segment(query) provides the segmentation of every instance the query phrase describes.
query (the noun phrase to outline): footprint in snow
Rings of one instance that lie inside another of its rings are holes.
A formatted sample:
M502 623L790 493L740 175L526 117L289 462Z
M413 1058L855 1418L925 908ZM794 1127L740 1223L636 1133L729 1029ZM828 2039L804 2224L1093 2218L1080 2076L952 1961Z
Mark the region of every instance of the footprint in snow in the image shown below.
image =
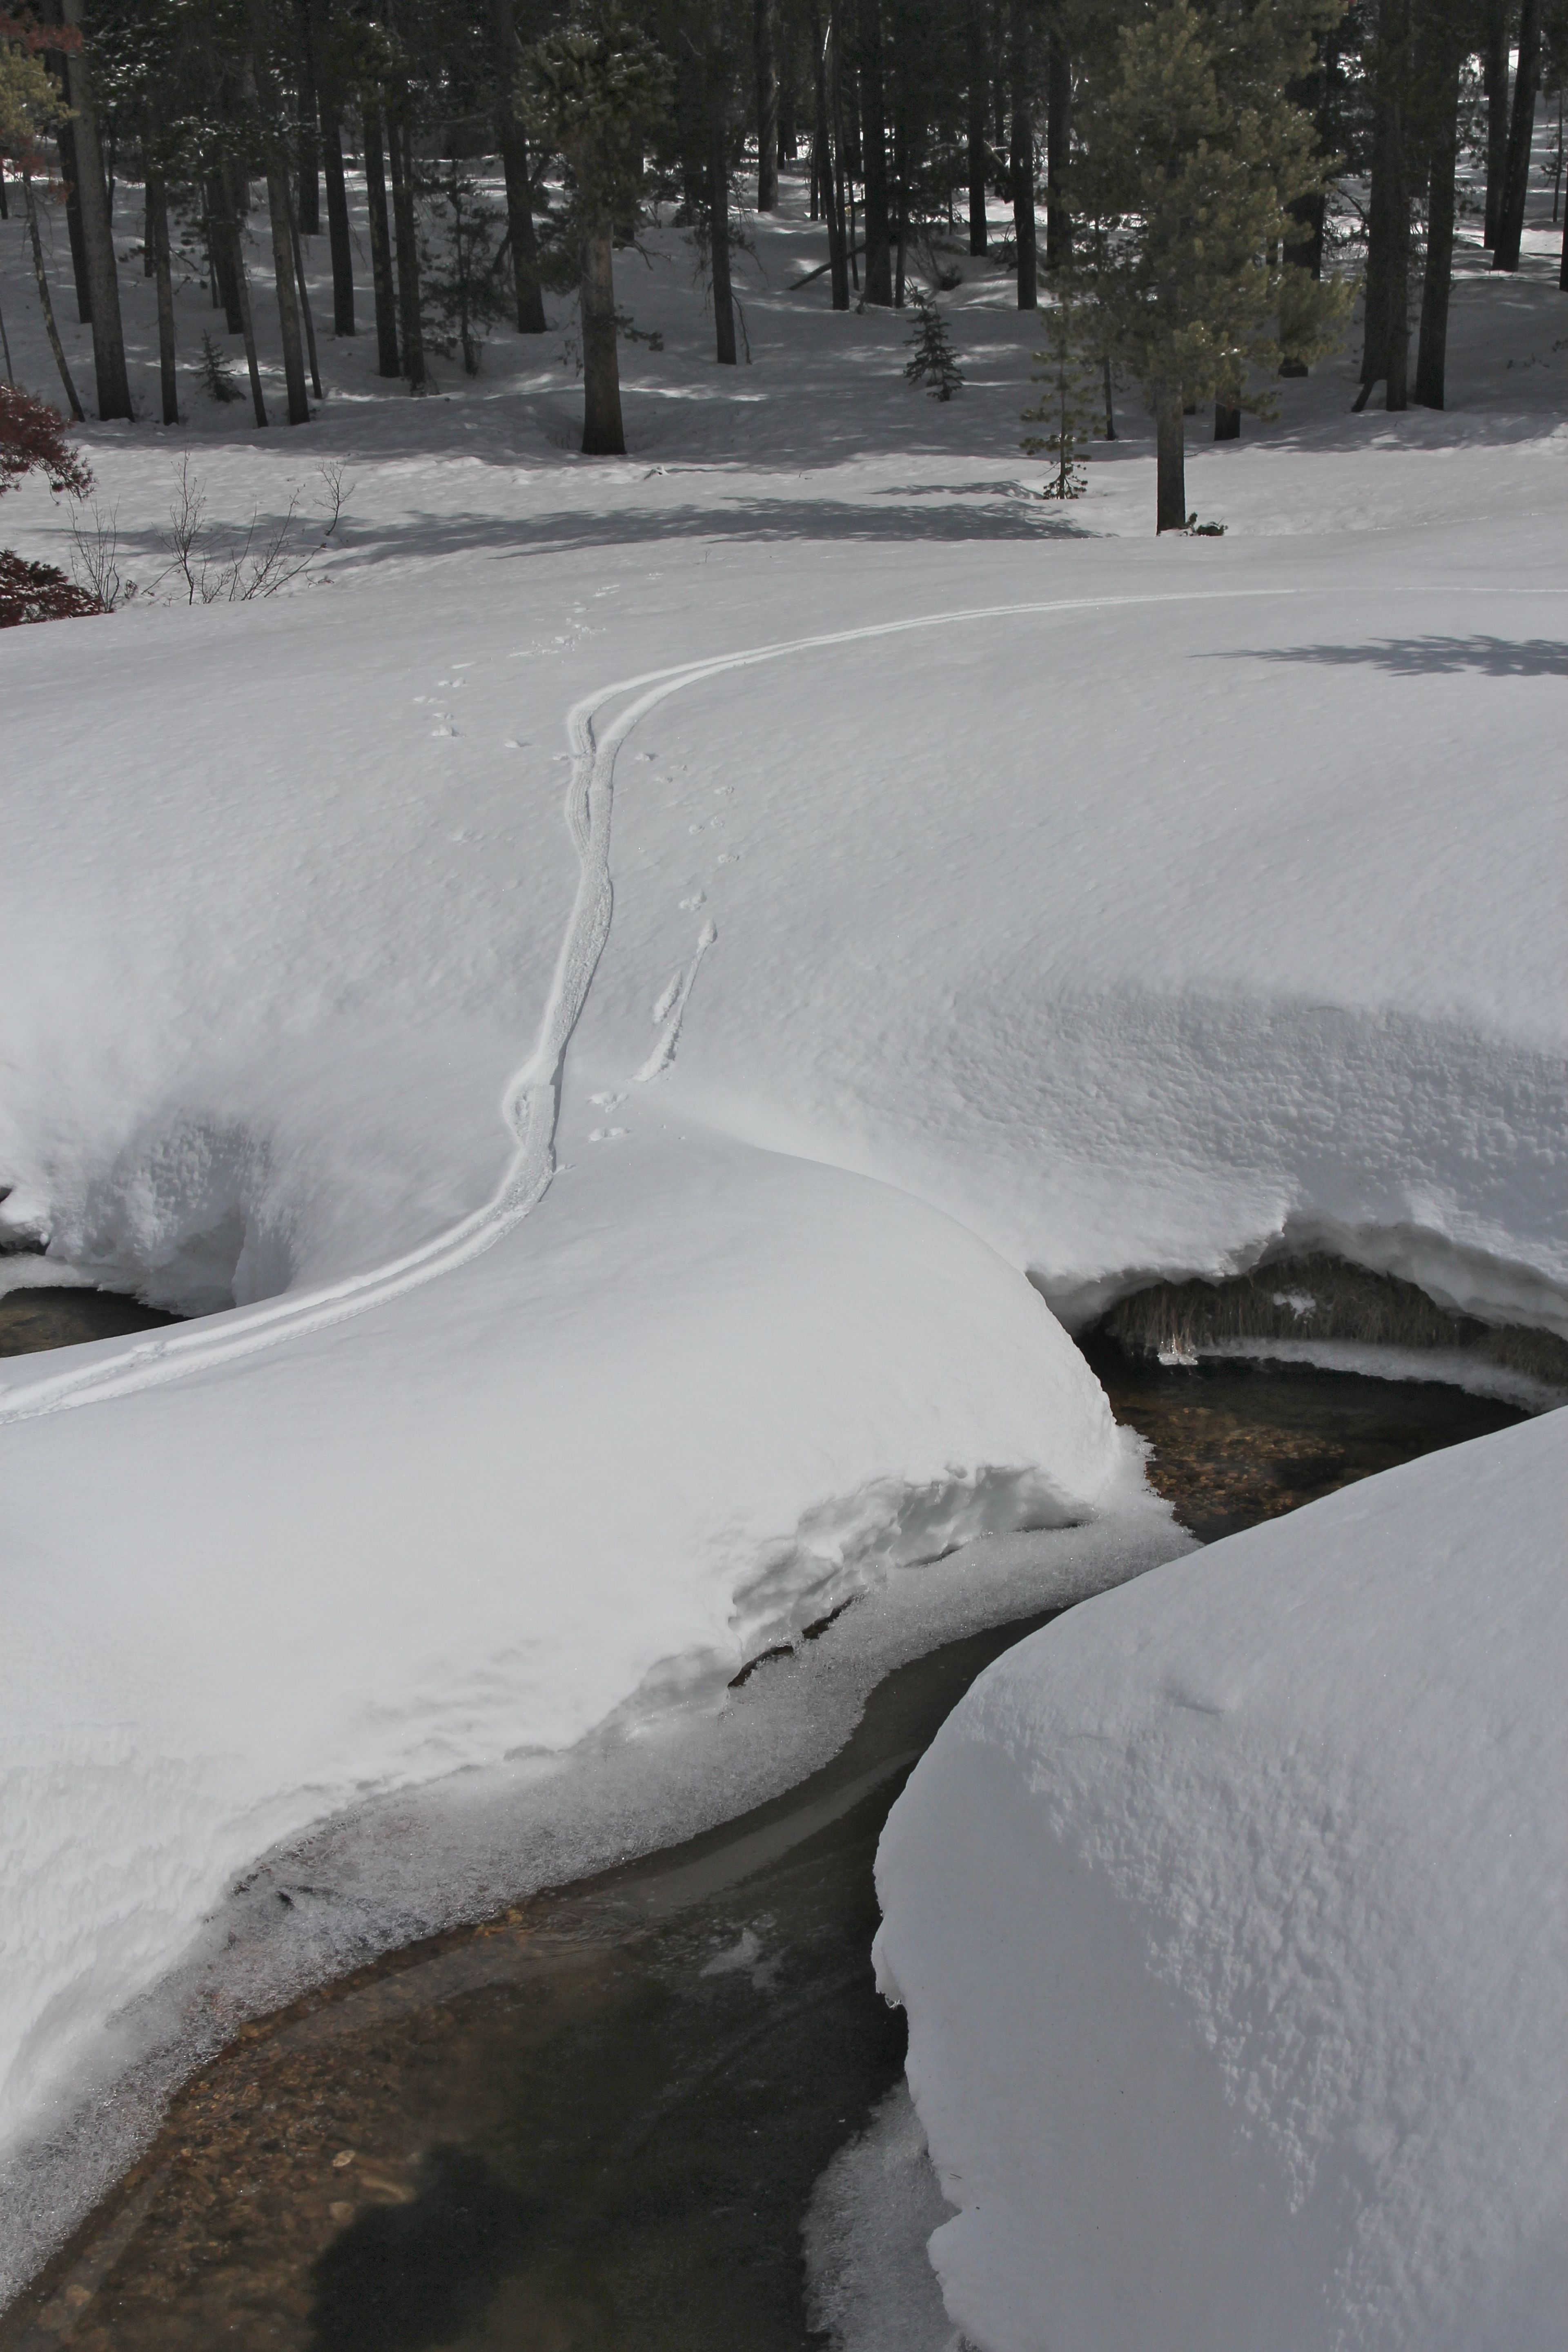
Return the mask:
M623 1139L627 1135L628 1131L626 1128L618 1126L596 1128L589 1131L587 1139L592 1142L600 1143Z
M608 1111L616 1108L626 1098L624 1091L605 1091L592 1095L589 1098L595 1108Z
M695 894L680 900L679 906L680 910L689 912L696 910L705 903L705 892L700 889Z
M684 973L678 970L672 976L652 1008L651 1018L655 1025L661 1024L668 1015L680 991Z

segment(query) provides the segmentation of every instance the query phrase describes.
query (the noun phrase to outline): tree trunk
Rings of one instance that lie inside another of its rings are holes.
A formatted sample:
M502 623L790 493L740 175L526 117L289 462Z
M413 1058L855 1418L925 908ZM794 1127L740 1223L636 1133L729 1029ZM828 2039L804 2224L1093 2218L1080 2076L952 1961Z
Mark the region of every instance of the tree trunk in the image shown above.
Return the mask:
M1499 213L1493 258L1493 269L1512 272L1518 269L1528 192L1536 101L1541 72L1541 0L1522 0L1519 36L1519 50L1508 142L1502 200Z
M1186 530L1188 520L1184 485L1184 426L1180 392L1158 394L1157 420L1157 533Z
M511 0L491 0L490 18L500 90L496 109L498 144L503 167L516 322L519 333L543 333L547 328L539 270L537 237L532 209L532 188L526 137L515 107L514 93L522 55Z
M1441 411L1445 404L1446 345L1450 296L1456 200L1457 137L1461 62L1457 47L1448 48L1434 94L1434 117L1428 199L1427 247L1424 278L1415 391L1416 404Z
M294 279L294 265L288 184L283 163L274 161L268 169L267 184L275 284L287 395L288 421L291 426L310 422L310 406L305 377L300 325Z
M827 53L818 9L814 5L811 24L815 67L814 71L817 153L820 157L828 236L832 309L846 311L849 307L848 273L843 214L838 200L838 183L830 123Z
M1386 384L1386 406L1392 411L1406 407L1410 209L1406 166L1405 112L1410 0L1380 0L1375 58L1372 160L1364 304L1364 338L1358 408L1363 406L1373 385L1381 381Z
M314 32L309 0L297 0L299 84L298 154L299 195L296 217L298 229L307 236L320 234L320 192L319 109Z
M326 190L329 238L333 286L333 329L338 337L356 334L355 300L352 238L348 210L340 122L336 101L322 94L321 121L321 146Z
M256 423L259 428L267 428L269 422L261 384L249 290L231 180L226 174L222 181L225 212L221 226L221 239L226 247L235 281Z
M179 424L175 334L166 188L161 176L149 171L146 180L147 205L155 283L159 336L162 421L166 427Z
M779 188L779 85L776 60L774 0L753 0L753 41L758 141L758 175L757 211L770 214L777 209Z
M735 365L737 354L731 270L729 200L729 149L724 87L716 79L710 97L708 215L710 270L718 364Z
M91 297L81 218L77 156L72 125L69 121L60 124L57 141L66 193L67 223L79 324L90 324ZM63 79L66 59L58 53L54 53Z
M47 335L67 399L72 422L80 423L87 421L59 337L46 271L31 174L24 163L22 173L25 205L35 274Z
M1216 443L1237 440L1241 438L1242 413L1239 407L1232 405L1217 398L1215 406L1214 438Z
M1016 257L1016 301L1019 310L1037 310L1038 269L1035 200L1035 140L1029 92L1030 58L1028 0L1011 0L1009 51L1011 87L1010 159Z
M984 257L988 249L988 153L987 125L989 71L984 0L969 0L965 22L967 58L967 147L969 249L972 256Z
M1510 0L1485 0L1482 50L1483 83L1487 105L1487 163L1484 248L1495 249L1505 182L1509 134Z
M299 226L291 221L290 233L294 273L304 334L312 394L319 403L325 397L320 373L317 341Z
M880 0L860 0L860 108L862 140L862 172L865 192L865 300L879 306L892 306L892 278Z
M379 108L368 102L362 109L368 221L378 348L378 373L385 379L401 374L396 323L396 300L392 262L385 180L383 119Z
M1049 31L1047 57L1047 216L1046 266L1052 272L1071 260L1072 225L1064 193L1069 153L1071 96L1071 63L1059 19L1053 19Z
M584 394L583 455L626 456L619 384L611 235L607 226L584 236L581 281L581 313Z
M427 380L423 347L419 274L410 144L407 125L389 114L386 125L396 238L396 259L399 320L405 373L414 392L423 391Z
M205 184L207 235L216 291L225 313L226 331L232 335L243 332L243 319L232 244L228 227L232 206L226 181L218 170L208 174Z
M131 418L133 415L128 381L110 204L96 115L80 50L67 53L68 97L76 115L73 125L82 230L89 289L98 410L100 419ZM81 15L80 0L62 0L63 21L79 30Z

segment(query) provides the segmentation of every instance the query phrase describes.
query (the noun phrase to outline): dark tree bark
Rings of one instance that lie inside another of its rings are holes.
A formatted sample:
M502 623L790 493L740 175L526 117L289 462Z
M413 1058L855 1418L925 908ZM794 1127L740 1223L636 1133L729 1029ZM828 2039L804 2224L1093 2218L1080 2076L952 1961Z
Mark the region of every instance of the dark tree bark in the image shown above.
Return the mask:
M386 128L396 240L396 263L399 323L404 373L414 392L422 391L428 380L423 348L420 287L410 142L407 124L389 114Z
M309 0L297 0L298 102L298 186L297 227L306 236L320 234L320 177L318 78L314 32Z
M817 7L814 4L811 23L813 47L816 119L816 153L819 156L827 225L832 308L837 311L849 309L849 286L844 220L840 203L831 130L827 48Z
M37 205L30 173L24 163L22 173L26 214L35 275L47 339L67 399L71 419L78 423L85 422L85 415L72 378L59 336L47 280L38 225Z
M581 280L581 310L584 394L584 455L626 456L626 446L619 383L611 236L608 226L584 236Z
M385 379L401 374L396 322L396 297L391 254L384 144L384 119L378 107L366 102L362 112L368 217L378 350L378 373Z
M303 330L312 393L318 403L325 397L320 372L318 350L312 310L306 274L300 234L297 223L290 222L290 236L295 279Z
M1188 525L1184 485L1184 428L1182 400L1178 391L1160 395L1156 415L1157 438L1157 534L1169 530L1184 530Z
M1030 311L1037 308L1038 261L1035 202L1035 134L1030 102L1030 30L1028 0L1010 0L1009 61L1011 82L1010 163L1016 256L1017 309Z
M1241 437L1242 410L1217 398L1215 406L1214 438L1216 443L1236 440Z
M57 141L66 194L67 223L79 324L90 324L91 298L81 219L77 157L72 124L68 121L60 125ZM56 52L55 60L63 79L65 68L64 57Z
M232 199L226 177L216 171L207 175L205 190L207 218L207 232L216 290L225 313L226 332L237 335L243 331L243 315L229 226L232 215Z
M1358 409L1363 407L1373 384L1385 383L1387 409L1394 411L1407 407L1408 306L1410 252L1410 208L1405 145L1405 88L1408 60L1409 0L1380 0L1374 63L1373 124L1364 304L1364 337Z
M1433 118L1428 199L1427 246L1425 268L1415 389L1416 404L1441 411L1445 404L1446 345L1450 296L1455 220L1458 126L1461 62L1458 47L1451 43L1442 59L1433 93Z
M1485 0L1482 33L1483 85L1487 102L1487 165L1484 247L1490 251L1495 248L1506 174L1510 110L1510 36L1512 9L1510 0Z
M294 262L287 175L281 161L274 161L268 170L267 184L275 286L285 378L289 425L292 426L310 423L310 411L305 377L301 330L294 280Z
M1507 150L1502 199L1499 214L1492 264L1494 269L1513 272L1518 269L1528 192L1536 101L1541 74L1541 0L1522 0L1520 23L1518 64L1516 69Z
M880 0L859 0L859 66L862 174L865 191L865 300L879 306L891 306L893 288L886 131L886 110Z
M496 113L498 142L503 167L516 322L520 333L543 333L546 330L532 205L533 194L526 136L513 100L522 55L511 0L491 0L491 28L496 55L499 89Z
M233 178L226 171L218 176L223 210L217 224L219 241L226 252L235 285L256 423L259 429L269 425L260 378L252 309L240 236Z
M1069 152L1071 100L1071 64L1059 16L1053 18L1048 33L1047 104L1047 211L1046 264L1048 272L1056 270L1070 260L1073 235L1071 217L1067 205L1065 189Z
M353 247L349 218L339 113L335 97L322 92L321 119L321 146L326 190L329 240L333 283L333 330L338 336L354 336L356 329Z
M75 115L73 126L82 231L89 290L98 411L100 419L130 419L133 415L127 373L110 203L96 113L81 52L67 52L67 93ZM64 22L80 30L80 0L61 0Z
M716 358L719 364L736 365L737 352L731 269L729 196L729 146L725 89L721 81L715 78L709 101L709 163L707 199L710 261L716 341Z
M753 55L758 139L757 211L770 214L777 209L779 190L779 82L776 59L774 0L753 0Z
M969 249L972 256L984 257L988 249L988 149L987 122L990 79L984 0L969 0L965 21L968 83L967 99L967 142Z
M146 180L147 207L158 316L162 421L166 427L179 424L175 334L166 187L161 176L149 170Z

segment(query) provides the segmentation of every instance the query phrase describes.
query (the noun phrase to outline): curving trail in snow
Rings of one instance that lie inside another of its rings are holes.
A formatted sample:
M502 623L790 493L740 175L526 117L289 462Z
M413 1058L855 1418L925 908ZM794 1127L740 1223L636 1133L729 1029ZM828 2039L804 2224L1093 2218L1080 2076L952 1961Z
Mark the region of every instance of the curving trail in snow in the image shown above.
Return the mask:
M1065 598L963 608L780 641L619 679L584 697L567 713L566 730L573 762L563 814L579 861L579 880L532 1050L502 1092L502 1116L516 1139L516 1149L489 1201L416 1248L341 1281L270 1299L126 1346L110 1357L15 1386L0 1396L0 1426L143 1390L332 1326L403 1295L481 1255L532 1212L548 1190L555 1171L555 1140L564 1059L608 937L614 903L610 855L616 758L630 732L660 703L689 688L723 674L859 642L996 619L1146 605L1291 597L1295 588L1245 588ZM707 923L654 1051L635 1076L644 1082L668 1067L699 964L717 936ZM601 732L600 714L632 697Z

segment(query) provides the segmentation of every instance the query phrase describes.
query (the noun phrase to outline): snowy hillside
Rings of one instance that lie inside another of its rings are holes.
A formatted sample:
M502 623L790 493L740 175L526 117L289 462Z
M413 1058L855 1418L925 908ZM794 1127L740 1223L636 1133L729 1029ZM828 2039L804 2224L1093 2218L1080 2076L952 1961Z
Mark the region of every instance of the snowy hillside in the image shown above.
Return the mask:
M110 618L5 632L0 1000L0 1226L48 1252L0 1258L0 1278L85 1276L217 1321L6 1368L0 1387L8 1938L0 2129L14 2150L65 2116L110 2014L162 1977L258 1854L363 1797L479 1763L536 1759L721 1688L742 1662L878 1581L983 1534L1117 1514L1137 1476L1067 1324L1149 1276L1237 1269L1274 1244L1329 1245L1481 1314L1568 1331L1560 776L1568 437L1547 275L1458 287L1449 414L1350 417L1348 361L1286 387L1283 424L1191 460L1191 495L1230 535L1155 542L1145 422L1095 456L1089 498L1052 516L1016 451L1031 332L984 268L952 302L966 387L941 409L903 384L905 320L830 313L787 281L822 249L795 194L784 226L759 231L750 366L721 378L681 238L623 263L629 303L667 349L627 351L629 462L578 460L562 340L416 404L376 383L368 341L325 348L331 398L310 428L259 436L195 402L189 436L99 426L83 435L132 572L153 581L177 457L187 443L217 518L237 527L334 462L353 486L340 543L290 596L237 605L134 601ZM64 520L31 490L6 500L10 543L59 560ZM22 317L16 223L0 225L19 372L47 389Z

